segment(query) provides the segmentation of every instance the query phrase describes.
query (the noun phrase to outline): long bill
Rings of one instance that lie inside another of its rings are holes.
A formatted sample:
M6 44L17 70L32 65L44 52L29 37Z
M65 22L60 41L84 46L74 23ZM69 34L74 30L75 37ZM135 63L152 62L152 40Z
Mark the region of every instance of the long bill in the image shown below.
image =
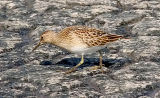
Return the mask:
M38 48L41 44L41 42L40 42L33 48L32 52Z

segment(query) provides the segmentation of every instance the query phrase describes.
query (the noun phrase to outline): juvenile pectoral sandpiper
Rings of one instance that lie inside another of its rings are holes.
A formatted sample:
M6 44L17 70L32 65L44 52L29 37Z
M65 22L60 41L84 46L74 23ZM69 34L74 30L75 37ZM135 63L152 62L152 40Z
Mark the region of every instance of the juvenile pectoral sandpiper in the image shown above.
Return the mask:
M99 60L100 58L99 65L96 69L101 69L103 72L102 65L103 67L102 60L102 55L100 51L102 49L106 47L108 43L113 42L122 38L124 37L121 35L112 34L108 34L100 30L98 30L94 28L87 27L81 26L72 26L64 29L58 33L51 31L47 31L42 33L40 37L40 42L35 47L32 51L33 51L39 47L41 45L45 43L52 44L61 48L63 48L73 53L80 54L81 56L81 60L77 65L73 67L65 73L70 73L76 70L76 68L83 64L84 62L84 55L89 53L93 53L94 52L99 51L100 55Z

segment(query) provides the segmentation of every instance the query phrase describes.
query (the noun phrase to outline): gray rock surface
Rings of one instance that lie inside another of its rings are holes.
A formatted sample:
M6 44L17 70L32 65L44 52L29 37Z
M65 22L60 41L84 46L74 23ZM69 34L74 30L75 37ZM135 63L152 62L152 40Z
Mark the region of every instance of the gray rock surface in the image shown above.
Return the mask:
M160 98L160 0L91 0L1 0L0 3L0 98L54 98ZM33 53L30 52L34 46L38 42L40 33L46 30L52 30L57 32L65 27L74 25L83 25L100 29L106 32L120 34L129 38L109 44L107 48L102 50L104 58L103 58L105 66L104 69L107 73L102 74L98 71L89 71L90 66L98 64L98 54L96 53L90 55L86 55L85 64L75 72L70 74L64 74L64 71L76 65L80 59L80 56L76 56L51 45L45 45L40 47Z

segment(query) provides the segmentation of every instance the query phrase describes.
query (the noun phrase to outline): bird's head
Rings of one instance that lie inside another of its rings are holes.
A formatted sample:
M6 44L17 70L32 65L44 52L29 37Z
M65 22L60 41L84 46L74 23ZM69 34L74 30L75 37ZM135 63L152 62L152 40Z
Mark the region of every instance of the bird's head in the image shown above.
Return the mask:
M53 42L53 40L56 36L56 33L52 31L46 31L41 34L39 43L33 48L32 52L37 49L40 45L47 43L49 43L49 44Z

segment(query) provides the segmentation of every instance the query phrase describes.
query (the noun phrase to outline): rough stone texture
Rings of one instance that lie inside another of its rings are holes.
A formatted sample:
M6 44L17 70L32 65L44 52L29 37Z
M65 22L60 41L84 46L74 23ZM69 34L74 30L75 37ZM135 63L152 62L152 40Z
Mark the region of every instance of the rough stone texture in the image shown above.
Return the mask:
M160 0L84 0L1 0L0 3L0 98L29 98L33 97L42 98L80 98L78 97L87 98L154 98L160 98L160 24ZM40 33L46 30L53 30L57 32L65 27L74 25L84 25L97 28L105 31L106 32L120 34L130 38L109 44L107 48L102 50L104 56L103 60L105 65L104 69L106 72L108 67L109 71L103 74L98 71L90 71L90 66L98 64L98 54L96 53L90 55L86 55L85 64L74 73L72 73L67 75L63 72L76 65L80 59L80 56L76 56L67 52L65 52L55 46L47 45L41 46L33 53L31 53L31 48L38 42Z

